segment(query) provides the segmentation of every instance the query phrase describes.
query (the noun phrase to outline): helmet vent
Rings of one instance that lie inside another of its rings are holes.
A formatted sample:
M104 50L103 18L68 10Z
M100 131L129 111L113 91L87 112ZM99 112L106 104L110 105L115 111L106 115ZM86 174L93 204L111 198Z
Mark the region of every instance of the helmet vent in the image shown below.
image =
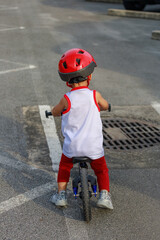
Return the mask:
M62 63L64 64L63 65L65 69L67 69L67 65L66 61Z
M76 66L79 66L80 64L80 59L76 59Z
M77 53L82 54L85 52L81 50Z

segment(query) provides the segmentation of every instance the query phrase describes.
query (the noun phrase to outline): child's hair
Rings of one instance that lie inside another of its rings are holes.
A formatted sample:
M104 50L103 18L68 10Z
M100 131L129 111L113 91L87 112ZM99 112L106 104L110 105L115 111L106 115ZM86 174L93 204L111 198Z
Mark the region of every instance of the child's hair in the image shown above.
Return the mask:
M92 55L83 49L75 48L67 51L63 54L59 62L59 70L58 70L60 77L63 81L67 82L67 86L70 86L70 84L77 83L87 80L88 80L88 76L90 76L94 70L94 69L97 65Z
M78 83L84 81L88 79L88 75L87 77L78 76L80 77L71 78L69 82L67 83L71 84L74 83Z

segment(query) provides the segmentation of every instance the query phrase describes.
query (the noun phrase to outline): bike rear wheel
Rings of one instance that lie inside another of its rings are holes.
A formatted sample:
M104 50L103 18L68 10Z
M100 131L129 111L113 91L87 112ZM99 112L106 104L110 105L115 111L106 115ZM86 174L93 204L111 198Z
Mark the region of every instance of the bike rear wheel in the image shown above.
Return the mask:
M80 171L81 185L82 195L83 209L84 215L84 219L87 223L88 222L91 220L91 213L90 198L89 192L88 179L87 169L85 168L81 168Z

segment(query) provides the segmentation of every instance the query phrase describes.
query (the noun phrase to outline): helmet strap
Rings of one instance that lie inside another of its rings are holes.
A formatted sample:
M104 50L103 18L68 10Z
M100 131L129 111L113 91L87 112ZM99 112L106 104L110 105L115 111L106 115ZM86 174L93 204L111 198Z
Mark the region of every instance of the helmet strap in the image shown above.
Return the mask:
M66 83L67 87L73 88L72 87L72 85L67 82Z

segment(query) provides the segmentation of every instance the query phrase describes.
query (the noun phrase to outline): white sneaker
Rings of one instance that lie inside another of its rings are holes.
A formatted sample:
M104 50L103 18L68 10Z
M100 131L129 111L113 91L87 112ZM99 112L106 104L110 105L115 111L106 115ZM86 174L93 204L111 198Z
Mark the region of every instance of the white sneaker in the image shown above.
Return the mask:
M53 195L50 200L51 202L57 206L63 207L67 206L66 191L61 191L58 193L53 194Z
M97 202L97 206L102 208L106 208L113 209L113 207L110 194L107 190L101 190L98 201Z

